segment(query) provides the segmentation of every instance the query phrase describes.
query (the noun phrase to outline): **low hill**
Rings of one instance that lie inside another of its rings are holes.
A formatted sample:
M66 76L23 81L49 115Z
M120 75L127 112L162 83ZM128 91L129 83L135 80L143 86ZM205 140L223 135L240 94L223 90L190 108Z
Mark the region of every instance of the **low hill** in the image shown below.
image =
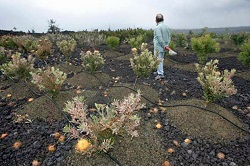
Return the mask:
M238 27L230 27L212 28L207 28L206 31L209 32L213 32L217 34L222 34L226 32L230 33L228 34L236 33L245 32L249 34L250 34L250 26L240 26ZM27 33L22 31L4 30L0 30L0 36L3 35L21 35L30 34L38 36L45 34L46 33ZM201 33L203 28L198 29L198 28L196 29L172 29L170 30L174 33L182 33L187 34L190 32L188 31L192 31L196 34L197 34ZM74 33L74 31L69 31L65 30L67 31L63 31L60 33L65 34Z
M222 33L228 32L229 34L236 33L245 32L249 34L250 34L250 26L241 26L239 27L229 27L213 28L207 28L206 31L209 32L213 32L217 34L224 34ZM196 34L198 34L202 32L202 28L198 29L171 29L173 33L181 33L188 34L190 30L194 32Z

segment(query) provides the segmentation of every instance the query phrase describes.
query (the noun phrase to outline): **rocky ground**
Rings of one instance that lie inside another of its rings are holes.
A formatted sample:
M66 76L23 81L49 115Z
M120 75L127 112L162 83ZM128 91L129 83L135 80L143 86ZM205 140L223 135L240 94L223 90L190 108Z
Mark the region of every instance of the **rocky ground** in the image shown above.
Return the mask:
M210 59L218 58L220 70L234 68L238 71L233 79L238 94L209 105L204 110L204 102L202 98L202 90L196 79L197 75L194 68L197 58L191 50L177 49L178 55L174 57L169 56L165 61L164 69L166 76L165 80L156 81L153 74L148 78L139 78L135 83L136 77L131 69L129 59L132 55L130 53L130 47L123 45L114 51L109 50L106 45L98 47L105 58L105 64L100 73L92 75L84 71L80 65L79 50L71 57L72 66L63 65L58 52L48 61L49 65L57 66L69 76L58 99L51 100L44 94L38 94L36 87L29 83L21 82L14 82L1 75L0 96L0 135L6 133L7 135L2 135L0 139L0 163L4 166L21 166L32 165L32 161L37 160L41 165L64 166L70 165L89 166L100 165L113 166L117 165L130 166L155 166L169 163L173 166L206 166L218 165L225 166L250 166L250 160L250 103L250 71L239 62L236 57L238 53L228 49L222 49L219 55L211 55ZM131 89L140 89L144 97L143 101L147 104L146 108L137 112L141 117L141 124L138 129L140 137L132 139L126 135L118 137L113 149L107 154L96 155L89 158L80 154L75 153L74 148L75 140L69 139L65 134L65 140L60 142L52 136L56 131L63 135L62 129L68 122L68 116L61 111L65 102L75 96L77 90L81 90L90 108L96 103L110 104L113 99L121 99L133 90ZM50 153L47 148L51 144L57 148ZM13 147L18 140L22 145L18 148ZM44 66L42 62L36 62L37 67ZM158 123L163 126L159 129L155 127ZM30 102L30 98L35 99Z

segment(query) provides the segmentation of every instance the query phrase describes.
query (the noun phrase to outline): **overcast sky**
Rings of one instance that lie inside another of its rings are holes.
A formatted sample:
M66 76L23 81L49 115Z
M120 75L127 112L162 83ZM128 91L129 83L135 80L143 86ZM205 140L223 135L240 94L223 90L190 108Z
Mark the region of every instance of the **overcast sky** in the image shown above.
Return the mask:
M11 30L15 27L19 30L26 32L33 29L37 32L47 32L48 26L48 20L53 19L59 27L64 30L70 30L75 31L99 29L107 30L110 26L111 30L129 28L127 27L136 28L150 29L155 27L155 17L157 13L162 13L165 19L165 23L171 28L178 29L202 28L207 27L211 28L222 27L245 26L250 26L250 0L0 0L0 29L7 30Z

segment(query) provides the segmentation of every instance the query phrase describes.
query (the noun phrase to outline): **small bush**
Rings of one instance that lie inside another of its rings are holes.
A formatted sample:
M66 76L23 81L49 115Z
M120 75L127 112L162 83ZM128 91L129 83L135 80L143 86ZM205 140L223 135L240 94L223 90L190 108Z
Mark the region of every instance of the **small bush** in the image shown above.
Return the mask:
M241 51L239 55L238 54L238 58L245 66L250 67L250 39L248 39L248 41L241 46Z
M3 35L5 36L1 36L0 39L0 46L11 49L16 49L18 47L14 41L13 36L7 35Z
M73 34L72 33L73 38L77 41L77 45L80 47L90 47L94 48L99 45L105 43L105 39L106 39L105 35L99 33L94 31L95 32L86 32L82 31L84 32L77 32Z
M141 46L141 53L142 54L138 55L137 50L138 49L134 48L132 50L134 57L135 58L130 58L130 62L133 70L135 74L139 77L148 77L152 72L152 71L156 70L158 66L160 61L159 61L158 57L157 57L150 52L146 47L147 47L147 44L145 43L144 42Z
M132 48L137 48L138 50L143 42L143 35L139 35L135 38L131 38L129 39L129 43Z
M187 38L185 34L181 33L180 33L176 35L175 40L176 45L180 47L186 47L187 43Z
M37 50L35 51L35 55L36 55L38 59L43 60L48 58L48 56L52 54L52 43L46 38L42 38L38 41Z
M51 94L53 96L51 97L56 97L59 93L63 84L67 77L67 74L63 72L58 69L56 69L53 67L49 67L45 70L43 70L39 68L36 72L32 72L30 73L32 76L32 83L37 85L39 89L39 90L47 92Z
M3 72L3 74L4 74L13 78L16 79L26 78L30 76L30 72L34 71L34 60L35 60L30 54L27 59L25 58L21 58L21 53L16 53L11 56L12 60L10 62L2 64L0 68Z
M56 46L58 41L67 40L67 41L73 39L68 35L64 35L60 33L52 34L54 33L48 33L42 37L45 38L49 39L53 46Z
M120 38L115 36L110 36L106 38L106 43L110 48L114 50L115 49L116 49L119 44L120 40Z
M69 57L71 53L73 53L76 47L76 41L73 39L69 40L66 40L58 41L57 44L58 47L65 57L67 63L69 61Z
M241 44L242 45L248 38L248 35L244 32L243 32L239 34L233 34L231 35L231 39L236 47L237 50Z
M170 41L169 46L170 48L174 50L176 48L176 44L172 41Z
M140 91L136 94L131 94L122 101L115 100L110 106L104 106L99 104L95 104L97 112L93 115L86 115L90 112L85 104L83 96L74 97L72 101L67 101L64 111L69 113L71 116L71 125L64 126L64 132L71 134L71 137L80 139L79 141L87 143L80 148L77 148L78 151L84 154L91 154L95 152L106 152L113 147L116 135L121 134L125 131L133 137L137 137L138 133L136 130L140 123L140 117L133 112L136 110L140 110L144 105L140 103L141 100L140 95Z
M209 36L211 35L207 35L196 38L191 38L191 44L192 48L195 52L197 54L199 63L204 65L208 58L208 54L215 52L219 52L220 48L219 47L219 43L218 43Z
M210 60L212 61L206 63L205 67L200 67L199 64L196 64L196 68L198 72L198 76L197 79L200 84L201 84L203 91L203 98L208 102L213 102L237 93L237 91L234 87L233 83L231 79L233 77L236 70L234 69L233 69L229 72L228 70L224 70L223 74L219 71L217 65L220 62L217 60Z
M93 73L99 69L103 66L105 61L101 55L99 51L95 50L93 53L90 51L85 52L87 53L82 52L80 53L82 61L82 65L86 70L91 72L92 73Z
M11 57L11 51L9 51L9 52L5 50L5 48L0 46L0 65L7 62Z
M17 36L13 38L13 39L15 43L18 47L19 51L22 51L24 53L33 53L37 48L38 43L38 39L34 37L31 35L24 35L22 36Z

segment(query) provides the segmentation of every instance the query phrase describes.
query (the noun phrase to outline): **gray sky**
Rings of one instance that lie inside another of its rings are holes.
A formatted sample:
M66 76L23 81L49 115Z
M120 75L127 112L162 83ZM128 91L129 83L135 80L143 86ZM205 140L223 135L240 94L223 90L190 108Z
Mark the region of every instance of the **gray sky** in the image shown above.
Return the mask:
M160 13L164 14L165 22L170 28L178 29L201 28L207 27L211 28L222 27L245 26L250 26L250 0L168 0L0 0L0 29L9 30L13 29L15 27L19 30L26 32L33 29L37 32L47 32L49 19L53 19L60 28L64 30L80 31L85 30L102 29L107 30L110 26L111 30L138 27L138 28L149 29L155 27L155 18L156 14Z

